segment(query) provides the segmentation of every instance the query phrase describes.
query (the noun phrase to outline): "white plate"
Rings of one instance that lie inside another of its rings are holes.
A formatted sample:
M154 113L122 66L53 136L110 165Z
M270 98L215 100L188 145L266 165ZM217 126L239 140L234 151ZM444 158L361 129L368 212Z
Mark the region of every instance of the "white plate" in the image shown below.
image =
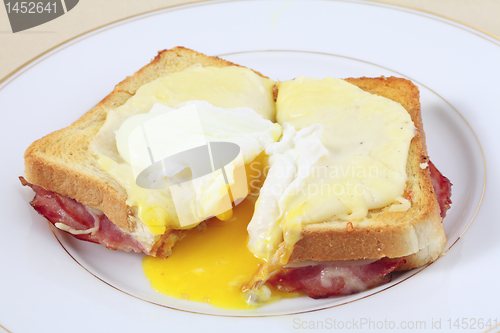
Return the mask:
M362 1L262 1L237 2L214 2L171 8L119 22L70 41L32 62L0 85L0 104L4 129L1 134L4 155L8 157L2 168L5 179L0 195L5 207L4 223L0 239L2 278L0 286L0 325L14 332L29 332L42 330L84 332L97 329L104 331L173 330L233 331L232 325L237 325L239 331L272 330L278 331L310 328L375 330L380 331L408 328L434 330L441 324L441 331L458 330L456 319L466 331L485 331L500 322L496 306L500 295L498 261L500 250L495 196L490 192L498 183L500 164L497 152L499 114L498 108L500 41L451 21L408 9ZM444 223L449 240L446 255L424 270L416 270L396 276L391 285L353 296L316 301L305 299L286 300L252 312L229 312L200 304L169 299L151 290L140 266L141 256L109 251L94 245L76 241L56 231L62 247L46 223L27 204L33 195L16 180L23 170L22 153L32 141L75 120L113 89L115 84L148 62L158 50L182 45L210 55L217 55L260 71L275 79L286 80L298 75L344 77L392 75L410 78L421 88L422 110L430 156L439 169L453 181L453 205Z

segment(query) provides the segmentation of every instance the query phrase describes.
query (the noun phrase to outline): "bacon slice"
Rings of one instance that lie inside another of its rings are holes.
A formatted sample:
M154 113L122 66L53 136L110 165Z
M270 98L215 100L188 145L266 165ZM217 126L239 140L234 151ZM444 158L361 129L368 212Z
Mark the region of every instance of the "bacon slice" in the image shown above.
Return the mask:
M269 279L268 283L280 290L290 292L303 291L310 297L316 299L342 295L348 295L360 292L381 285L390 281L392 277L389 274L397 267L406 261L403 259L392 261L386 259L382 259L371 263L362 265L355 264L347 266L345 265L340 266L333 264L319 264L315 266L310 266L297 268L285 269L279 272Z
M99 223L98 229L91 233L79 234L70 234L76 238L106 246L108 249L140 252L144 252L144 249L138 241L115 225L104 215L95 215L87 210L84 205L72 199L51 191L46 190L39 186L28 183L25 179L21 177L21 181L23 185L31 187L36 193L34 198L30 203L34 209L49 220L52 224L61 223L75 231L83 231L95 228L97 218Z
M452 184L449 179L442 175L441 173L429 159L428 164L429 168L433 186L441 211L441 217L444 218L452 202L451 199L451 188Z

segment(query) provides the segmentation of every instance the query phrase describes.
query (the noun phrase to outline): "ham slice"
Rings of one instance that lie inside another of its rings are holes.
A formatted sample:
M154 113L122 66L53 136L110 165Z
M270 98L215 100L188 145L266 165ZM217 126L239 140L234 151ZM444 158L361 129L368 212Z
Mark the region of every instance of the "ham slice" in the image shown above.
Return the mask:
M269 279L268 283L281 290L289 292L303 291L310 297L316 299L342 295L348 295L360 292L383 284L391 281L390 273L401 264L404 263L404 259L392 261L386 259L382 259L368 264L360 265L353 261L351 265L320 264L313 266L302 267L282 270Z
M109 249L140 252L144 252L144 249L138 241L133 238L130 234L122 230L114 224L103 214L96 214L82 204L72 199L51 191L46 190L39 186L28 183L25 179L21 177L21 181L23 185L31 187L36 193L34 198L30 203L34 209L49 220L52 224L60 229L68 232L76 238L87 241L104 245Z
M440 171L439 171L429 159L428 164L430 170L430 174L433 186L441 211L441 217L444 218L452 202L451 199L451 188L452 184L449 179L442 175Z

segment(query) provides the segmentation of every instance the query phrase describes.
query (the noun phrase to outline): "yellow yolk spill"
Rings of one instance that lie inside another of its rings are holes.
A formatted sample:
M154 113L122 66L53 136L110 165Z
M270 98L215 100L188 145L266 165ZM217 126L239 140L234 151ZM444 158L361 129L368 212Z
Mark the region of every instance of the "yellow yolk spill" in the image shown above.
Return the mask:
M255 257L247 248L247 235L246 227L252 216L254 204L253 200L246 199L233 209L234 217L225 223L214 218L208 221L206 231L201 231L197 228L192 230L180 241L176 243L171 256L167 259L161 259L147 256L143 261L144 272L155 290L168 296L189 300L208 303L217 307L235 309L246 309L253 308L246 303L240 288L258 268L263 261Z
M230 211L220 215L221 220L227 218L226 222L213 218L207 221L207 228L203 231L197 228L190 230L184 238L176 243L170 257L166 259L151 257L145 257L143 261L143 268L146 276L151 282L152 287L157 291L171 297L207 303L217 307L231 309L253 309L259 305L248 305L245 299L245 295L241 290L241 286L248 281L264 261L256 257L247 248L248 238L247 226L252 217L256 199L255 195L250 195ZM251 193L259 188L265 178L262 170L266 156L262 153L254 160L255 164L246 165L247 178ZM272 295L268 303L285 298L297 297L300 293L285 293L271 288Z

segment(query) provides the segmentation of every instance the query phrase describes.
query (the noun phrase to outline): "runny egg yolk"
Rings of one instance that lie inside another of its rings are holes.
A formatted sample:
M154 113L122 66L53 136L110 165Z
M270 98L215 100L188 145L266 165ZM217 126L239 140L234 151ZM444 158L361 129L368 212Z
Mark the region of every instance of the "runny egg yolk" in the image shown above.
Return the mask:
M207 303L221 308L238 309L249 309L253 306L247 305L240 287L257 271L259 266L263 261L255 257L247 248L248 234L246 228L253 214L254 201L248 198L233 209L233 217L226 222L214 218L208 221L206 230L202 231L197 228L190 231L181 241L177 242L170 257L166 259L147 257L143 260L143 268L154 289L161 293L171 297Z
M247 226L253 215L255 202L255 196L251 195L231 210L215 218L210 219L205 230L195 228L189 231L184 238L176 243L170 257L166 259L151 257L145 257L143 261L143 269L152 286L156 291L171 297L207 303L217 307L231 309L251 309L258 306L247 304L244 294L241 290L241 286L250 279L264 261L254 256L247 247L248 239ZM264 176L262 170L264 153L255 159L256 164L246 166L248 181L250 192L254 192L263 181ZM269 302L273 302L283 298L295 297L299 294L289 294L272 289L272 295Z

